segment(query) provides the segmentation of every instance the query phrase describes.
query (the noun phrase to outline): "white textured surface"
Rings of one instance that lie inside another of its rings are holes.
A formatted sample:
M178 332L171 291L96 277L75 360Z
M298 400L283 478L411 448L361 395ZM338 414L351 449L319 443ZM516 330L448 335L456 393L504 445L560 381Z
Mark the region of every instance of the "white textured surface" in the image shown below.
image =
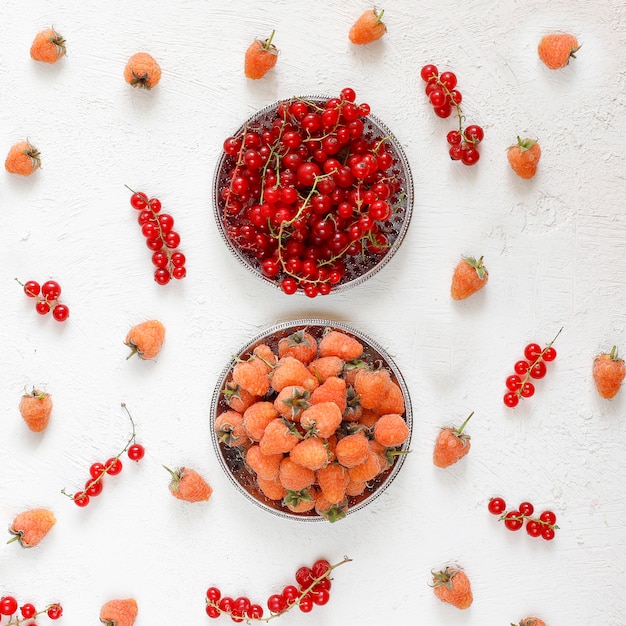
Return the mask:
M355 560L336 571L330 605L278 620L293 625L507 624L534 613L550 624L625 625L626 499L623 488L626 391L609 403L596 396L590 374L593 355L617 342L626 354L624 172L626 9L622 0L591 2L387 0L384 7L388 33L379 43L358 50L346 40L350 24L369 5L355 0L128 2L61 2L5 0L0 4L3 44L0 56L0 152L27 136L42 152L43 168L28 180L0 175L0 204L3 224L0 437L0 526L26 507L49 506L59 522L40 546L29 551L0 543L0 593L41 604L58 599L64 606L63 624L96 623L100 605L112 597L136 596L140 609L137 625L206 623L203 592L210 585L261 601L291 582L295 569L322 556ZM233 492L211 449L208 414L215 379L232 352L257 332L279 320L302 316L329 317L347 322L375 337L393 356L410 386L415 413L412 453L395 483L372 507L335 525L290 523L265 514ZM405 243L392 262L368 283L344 294L313 300L282 296L245 272L227 254L212 219L211 182L222 141L252 112L278 98L305 93L336 93L349 85L398 136L411 162L416 188L415 215ZM445 135L454 122L436 119L425 100L418 69L428 61L457 72L467 117L486 129L479 165L467 169L446 157ZM188 261L188 278L163 288L152 282L150 262L124 184L159 197L177 222ZM103 495L82 511L59 493L82 487L91 463L116 453L126 442L129 424L119 405L124 400L134 415L147 458L107 482ZM562 326L557 359L533 398L511 412L502 405L504 382L527 342L547 343ZM490 495L555 509L561 528L551 544L507 531L485 511ZM471 577L476 602L464 613L438 602L428 587L430 569L458 561ZM432 466L431 449L439 426L459 422L473 409L471 455L445 472ZM14 281L59 279L72 315L66 325L40 318ZM209 478L216 492L208 504L188 505L169 497L163 465L193 465ZM126 361L125 334L132 324L155 316L167 326L166 344L157 362ZM483 255L491 274L488 287L467 302L452 302L448 291L452 269L462 254ZM583 45L577 59L562 71L550 72L537 60L536 43L544 33L556 30L573 32ZM56 403L51 424L43 435L28 433L16 409L22 389L43 383ZM277 67L261 82L243 78L243 52L251 40L274 30L281 53ZM130 89L121 78L126 59L137 50L151 51L164 69L161 84L150 93ZM534 180L519 180L508 168L504 152L518 134L539 137L544 152ZM53 67L34 63L27 53L36 31L53 24L68 40L68 57Z

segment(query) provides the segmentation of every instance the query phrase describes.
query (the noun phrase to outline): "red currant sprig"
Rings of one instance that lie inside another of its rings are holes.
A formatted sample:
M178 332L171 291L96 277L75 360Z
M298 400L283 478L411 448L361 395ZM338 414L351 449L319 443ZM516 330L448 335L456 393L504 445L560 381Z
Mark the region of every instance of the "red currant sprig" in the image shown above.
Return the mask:
M88 505L91 497L96 497L102 493L103 489L103 480L105 475L117 475L123 470L123 465L120 457L126 452L129 459L137 462L143 458L145 454L145 450L143 446L135 442L136 436L135 424L129 411L125 403L120 404L126 412L130 420L132 427L132 433L130 437L122 451L114 457L109 458L105 463L95 462L90 467L90 477L87 481L83 490L70 495L63 488L61 492L73 500L77 506L84 507Z
M61 288L58 282L51 280L45 282L41 285L36 281L31 280L23 283L16 278L16 282L22 286L26 295L36 300L35 309L39 314L45 315L51 311L55 320L62 322L66 320L69 316L69 307L58 300L61 294Z
M146 245L152 252L152 262L155 267L154 278L159 285L166 285L172 278L181 279L186 276L186 259L184 254L177 249L180 243L180 234L174 230L174 220L172 216L161 211L161 201L156 198L149 198L144 192L137 192L126 186L132 193L130 200L131 206L138 211L138 222L146 239Z
M504 524L507 529L513 531L519 531L525 524L528 535L532 537L541 537L545 540L549 541L555 538L555 531L560 528L556 525L556 516L553 511L547 510L541 513L539 517L533 517L535 510L533 504L527 501L522 502L515 510L506 511L506 504L503 498L499 497L492 497L488 504L488 511L494 515L498 515L500 521L504 521Z
M447 71L440 74L436 65L428 64L421 68L421 77L426 83L425 92L433 106L434 113L443 119L449 117L454 109L458 122L458 130L452 130L447 133L447 140L450 147L449 154L452 160L459 160L465 165L470 166L476 164L481 156L476 146L484 139L484 132L481 126L473 124L464 128L465 118L461 108L462 96L461 92L457 89L457 77L453 72Z
M17 626L28 620L34 619L39 616L46 614L51 620L55 620L61 617L63 611L62 606L58 603L54 603L47 606L39 612L32 603L26 603L19 607L21 617L17 616L18 607L18 603L15 597L11 596L4 596L0 598L0 622L4 616L9 616L9 621L4 623L3 626Z
M535 387L530 379L541 379L546 375L547 371L546 363L556 360L557 353L552 346L563 329L561 328L557 334L543 350L537 343L531 343L527 345L524 351L525 359L516 362L514 367L515 373L509 376L506 380L506 386L508 390L503 397L504 404L508 407L513 408L519 403L520 398L528 398L533 396L535 392Z
M332 566L326 559L319 559L310 568L305 566L299 568L296 572L295 577L297 585L286 585L280 594L273 594L267 599L267 604L270 615L265 618L263 607L259 604L253 604L248 597L231 598L227 596L223 596L218 587L208 587L206 594L206 612L209 617L216 618L223 614L229 615L234 622L253 621L268 622L286 613L296 606L304 613L310 612L315 605L324 605L328 602L330 595L331 582L330 575L333 570L347 562L352 561L347 556L341 561Z

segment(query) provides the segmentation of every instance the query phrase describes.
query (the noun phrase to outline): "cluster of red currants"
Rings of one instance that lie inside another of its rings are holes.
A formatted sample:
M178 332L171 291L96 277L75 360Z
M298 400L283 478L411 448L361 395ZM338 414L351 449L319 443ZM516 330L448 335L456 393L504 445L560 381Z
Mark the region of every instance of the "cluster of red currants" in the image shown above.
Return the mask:
M363 267L377 263L393 244L393 228L389 225L404 197L403 180L387 137L368 128L366 119L370 112L368 103L357 104L354 89L346 88L335 98L305 100L297 98L280 102L270 116L248 125L237 135L224 140L224 172L218 192L223 226L229 240L261 274L288 294L300 291L311 297L328 294L334 286L348 279L347 265L358 264Z
M186 274L186 259L184 254L177 250L180 243L180 234L174 230L174 219L170 214L161 212L161 201L156 198L150 198L142 192L136 192L131 189L132 194L130 200L131 206L138 211L138 222L146 239L146 245L152 252L152 262L155 267L154 278L159 285L164 285L170 282L171 278L180 279L184 278Z
M132 424L132 434L123 450L117 456L109 458L105 463L96 462L91 465L89 471L90 477L85 484L84 489L73 494L69 494L63 488L62 493L73 500L77 506L84 507L88 505L91 497L96 497L102 493L103 489L103 480L106 474L113 476L120 474L123 468L123 464L120 457L126 452L129 459L136 462L140 461L145 456L145 448L140 444L136 443L135 439L136 435L134 422L125 404L121 405L125 409Z
M22 284L17 278L16 280L23 288L27 296L36 299L35 310L42 315L46 315L51 311L55 320L62 322L66 320L69 316L69 307L58 300L61 294L61 288L58 282L51 280L45 282L41 285L36 281L31 280Z
M500 515L499 519L504 522L506 529L513 531L518 531L525 525L528 535L532 537L541 537L545 540L549 541L555 538L555 531L559 528L556 524L556 516L554 512L550 510L543 511L539 517L533 517L535 511L532 503L526 501L521 503L516 510L506 511L506 504L503 498L499 497L494 497L489 500L488 511L494 515Z
M461 110L462 94L457 88L457 76L452 72L448 71L440 73L435 65L429 64L422 67L421 72L422 79L426 82L425 91L436 115L442 118L448 118L454 110L458 120L459 126L458 130L452 130L447 133L447 139L449 146L449 154L452 160L459 160L465 165L471 166L478 162L480 155L477 147L484 137L484 132L481 126L473 124L464 128L465 117Z
M206 594L206 612L209 617L216 618L224 614L230 616L233 621L238 622L257 620L268 621L271 617L276 617L285 613L296 606L304 613L310 612L315 605L324 605L329 601L331 584L330 575L333 570L352 559L345 557L342 561L332 566L326 559L318 559L311 567L303 566L296 571L295 577L297 585L286 585L280 594L272 594L267 601L267 607L272 616L264 619L264 610L261 605L252 603L248 597L233 598L222 595L218 587L208 587Z
M32 603L24 603L19 609L21 617L17 616L18 607L18 603L15 597L11 596L4 596L0 598L0 623L3 617L8 616L10 621L4 623L3 626L16 626L26 620L29 620L45 614L52 620L56 620L60 618L63 611L62 606L58 603L54 603L47 606L39 612ZM33 622L32 626L36 626Z
M546 363L554 361L557 355L556 351L552 346L562 329L561 329L550 343L543 349L536 343L531 343L526 346L524 350L525 359L520 360L515 363L514 368L515 373L506 378L506 386L508 390L505 394L503 400L506 406L512 408L518 405L520 398L528 398L534 395L535 391L535 386L530 380L531 378L536 380L542 378L546 375L547 371Z

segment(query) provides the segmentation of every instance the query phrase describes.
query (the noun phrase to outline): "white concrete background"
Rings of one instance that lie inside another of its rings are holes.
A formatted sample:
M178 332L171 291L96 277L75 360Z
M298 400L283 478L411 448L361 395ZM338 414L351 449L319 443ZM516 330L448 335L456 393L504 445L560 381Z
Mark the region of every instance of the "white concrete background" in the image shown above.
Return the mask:
M134 596L140 605L137 625L206 623L203 594L209 585L261 601L291 582L296 568L323 556L337 562L346 554L354 561L336 571L330 603L308 615L290 614L279 621L295 625L397 624L506 625L534 613L550 624L625 625L626 499L623 488L626 390L610 402L598 398L590 375L593 355L617 343L626 355L624 172L626 9L622 0L386 1L387 36L369 47L354 48L346 38L350 25L369 4L355 0L122 2L5 0L0 4L3 44L0 53L0 153L26 136L41 150L43 168L28 180L0 174L2 307L0 377L0 526L26 507L52 507L59 521L41 545L29 551L0 542L0 592L40 605L58 599L64 606L63 624L96 623L101 604L110 598ZM316 315L341 320L372 335L392 354L410 386L415 413L412 453L395 483L373 506L335 525L289 523L262 512L234 491L218 465L210 443L208 406L218 372L236 348L277 320ZM410 159L416 187L415 213L404 245L390 264L367 284L338 295L312 300L281 295L247 273L227 254L212 218L211 181L223 139L253 112L278 98L307 93L335 94L349 85L398 136ZM454 123L436 118L426 101L418 71L427 61L457 73L468 119L485 127L480 164L469 169L447 158L445 135ZM157 287L125 184L159 198L178 223L189 276L180 283ZM86 509L77 508L59 492L82 487L90 464L122 449L130 428L119 402L128 403L147 457L107 482L104 493ZM501 403L505 379L528 341L548 342L562 326L557 358L533 398L511 411ZM507 531L485 509L494 494L556 510L561 528L551 544ZM460 563L471 577L476 602L464 613L437 601L428 585L430 570L451 562ZM432 446L440 425L461 420L472 410L472 452L445 472L431 465ZM60 281L72 317L64 325L38 315L13 278ZM195 466L213 483L214 496L207 504L189 505L169 497L163 464ZM168 327L165 347L156 362L126 361L125 334L133 324L155 316ZM491 275L487 288L461 304L448 297L452 269L462 254L483 255ZM56 403L49 428L42 436L29 433L16 410L23 388L43 384ZM577 59L560 72L548 71L537 59L536 44L549 31L572 31L583 45ZM243 53L251 40L274 30L280 55L277 67L261 82L244 79ZM525 182L510 172L504 152L518 134L538 137L544 150L537 177ZM162 82L151 93L131 89L121 78L126 59L139 49L151 52L163 66ZM28 55L34 34L52 24L67 38L68 56L55 66L36 64Z

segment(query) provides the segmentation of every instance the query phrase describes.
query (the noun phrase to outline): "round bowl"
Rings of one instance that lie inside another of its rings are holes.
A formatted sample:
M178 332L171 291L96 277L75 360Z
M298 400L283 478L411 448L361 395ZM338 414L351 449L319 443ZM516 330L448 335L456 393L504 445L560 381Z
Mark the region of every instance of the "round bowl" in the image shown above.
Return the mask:
M323 521L328 518L313 510L303 513L295 513L286 506L283 501L270 499L264 495L257 482L255 472L248 467L245 460L246 449L252 443L248 439L245 444L231 447L218 435L215 423L218 416L230 409L223 392L228 384L232 382L233 368L238 361L247 359L260 344L266 344L278 355L278 341L298 331L304 330L312 335L318 343L329 330L340 331L364 345L361 360L376 367L384 367L389 371L392 381L401 389L404 406L402 415L408 427L408 437L400 447L385 450L390 453L391 465L366 484L367 488L359 495L347 497L347 510L343 513L350 515L372 503L383 491L389 487L403 466L410 443L412 428L412 407L407 387L400 371L386 351L375 341L363 333L342 323L323 319L298 319L277 324L260 333L239 349L222 371L213 393L211 405L211 434L213 446L221 467L238 492L249 501L268 512L283 518L310 522ZM258 400L273 401L277 394L270 388L269 392Z
M373 231L366 231L362 239L347 253L348 244L329 251L320 241L319 246L322 250L318 266L331 270L335 267L330 259L341 262L341 278L324 276L308 280L306 274L300 271L295 274L298 278L298 287L295 293L305 293L310 296L338 292L362 283L382 269L392 258L402 242L409 226L414 202L412 175L404 150L395 136L375 115L369 114L358 119L363 125L362 137L381 154L383 150L391 164L385 171L385 180L391 181L390 196L384 200L393 208L389 218L376 220ZM295 276L286 265L287 253L283 246L288 237L295 238L299 235L293 228L283 230L280 255L276 249L279 227L276 223L270 227L275 235L269 246L259 248L255 240L250 240L242 235L242 227L251 225L249 211L254 206L265 202L265 189L262 198L248 198L240 203L233 191L232 181L246 166L242 165L245 146L235 156L223 150L215 171L213 186L214 215L220 234L228 249L245 268L268 284L281 289L284 277ZM273 103L249 117L228 139L241 139L246 133L267 131L277 119L278 113L294 102L305 102L311 111L319 113L330 99L323 96L301 96ZM342 230L347 233L350 225L369 210L367 203L361 202L351 218L345 218ZM278 255L279 270L274 276L263 270L263 259ZM307 213L311 213L310 186L297 184L300 200L308 198ZM355 144L347 143L332 157L344 162ZM329 211L316 214L328 217L336 224L338 201L336 196ZM358 179L361 193L375 185L374 179ZM285 114L285 118L294 128L301 128L295 117ZM313 283L320 288L312 294L305 290L306 283ZM312 134L312 138L328 132L323 129ZM309 163L316 159L310 154L303 159ZM355 187L355 183L345 188L350 190ZM287 294L294 292L283 289ZM258 232L258 224L253 231Z

